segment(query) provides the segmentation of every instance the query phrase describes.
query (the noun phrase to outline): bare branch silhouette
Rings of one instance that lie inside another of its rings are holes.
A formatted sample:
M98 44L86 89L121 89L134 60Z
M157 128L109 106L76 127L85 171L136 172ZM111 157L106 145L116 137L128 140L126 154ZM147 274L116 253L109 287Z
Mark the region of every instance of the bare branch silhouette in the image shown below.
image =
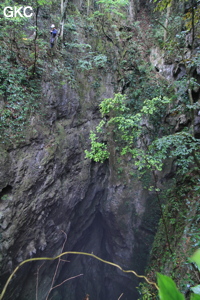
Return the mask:
M156 283L149 280L146 276L137 274L134 270L124 270L121 266L117 264L103 259L97 256L92 253L83 252L73 251L66 251L54 257L36 257L24 260L15 268L7 280L0 295L0 300L2 300L7 288L13 277L16 273L20 267L27 263L34 261L46 260L50 261L58 259L63 256L66 255L80 255L92 257L104 263L115 267L125 273L131 273L135 275L136 277L145 279L145 281L149 284L154 285L154 286L158 291L159 289Z
M54 288L53 286L55 282L56 277L60 263L61 261L68 262L65 260L61 260L61 258L59 257L56 267L52 280L50 288L46 298L46 300L48 300L49 296L51 292ZM65 235L65 239L63 244L62 247L61 253L62 253L66 243L67 239L67 234L63 231L61 232ZM62 282L59 286L61 285L66 281Z
M59 284L53 287L52 287L51 291L52 290L60 286L66 282L72 279L74 279L78 277L82 276L85 274L81 274L74 276L67 279L66 279Z
M123 292L118 299L119 300L122 298L123 294Z
M44 262L39 266L38 265L37 270L36 277L37 275L36 280L36 300L38 300L38 289L39 275L40 268L44 265L45 262Z

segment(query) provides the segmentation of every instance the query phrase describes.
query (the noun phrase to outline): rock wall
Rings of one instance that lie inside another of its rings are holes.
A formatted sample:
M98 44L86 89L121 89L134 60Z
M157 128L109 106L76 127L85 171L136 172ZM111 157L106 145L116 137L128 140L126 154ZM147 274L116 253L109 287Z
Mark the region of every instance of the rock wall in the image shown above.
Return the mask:
M180 59L175 57L172 59L166 58L166 54L165 51L160 49L157 47L151 49L150 60L152 65L161 77L165 78L173 84L175 81L179 82L178 81L187 77L189 78L189 75L187 73L186 67ZM190 127L193 122L195 127L193 129L195 138L200 138L200 113L199 109L195 109L192 116L188 113L179 112L176 116L168 114L165 119L166 123L174 127L176 133L184 129L184 127ZM200 71L199 67L193 67L190 71L190 75L196 83L192 86L191 95L193 99L191 100L196 104L200 103L200 90L199 86L200 80ZM183 87L177 85L175 91L178 96L177 102L181 101L183 96L184 96L184 92L188 94L188 88L186 83L181 86ZM186 56L191 57L190 49L186 49ZM198 48L193 51L193 55L196 55Z
M155 226L159 215L153 197L148 195L143 189L137 178L133 179L128 176L120 178L115 171L115 177L108 161L103 164L92 162L85 158L84 150L89 147L89 132L96 125L100 118L98 107L100 99L113 96L112 74L101 74L101 84L99 96L91 85L94 74L78 75L79 85L77 89L72 89L66 84L59 84L65 79L58 76L56 81L51 79L49 66L47 66L42 79L42 99L44 115L32 116L27 134L28 138L24 144L8 150L1 149L0 204L1 211L0 215L1 223L0 227L1 249L1 288L12 271L23 260L34 257L54 256L64 251L82 251L92 253L102 258L121 265L124 269L133 269L140 273L144 272L149 250L155 231ZM137 299L138 294L135 286L139 284L134 276L125 274L111 266L107 266L89 257L70 256L65 258L67 262L61 263L56 274L57 284L68 278L81 274L79 278L73 279L52 292L53 299L82 299L86 293L91 294L91 299L117 299L124 292L124 299ZM7 290L4 299L33 300L36 296L41 300L46 299L56 267L56 262L35 262L24 265L17 273ZM148 214L149 208L146 202L151 203L155 216Z
M138 56L125 56L127 44L132 37L126 36L120 40L120 35L114 42L106 34L102 40L90 25L87 29L92 31L91 36L84 29L84 21L75 32L76 15L83 16L90 1L75 0L68 3L75 16L65 33L66 42L74 42L74 38L78 38L81 44L90 43L91 49L96 54L109 52L110 58L105 68L100 65L92 70L82 68L78 75L72 68L80 53L77 49L72 47L44 52L41 57L43 72L41 79L41 112L30 117L30 123L27 129L25 141L8 148L1 146L0 151L0 284L1 289L11 273L20 262L33 257L53 257L64 251L81 251L95 254L103 259L118 264L124 269L131 269L143 275L152 242L156 231L159 218L159 210L155 195L144 189L144 184L137 176L137 171L128 159L119 166L113 153L109 160L102 164L93 162L85 158L84 150L89 148L89 132L99 123L100 117L98 105L102 99L112 97L115 92L121 90L123 93L130 83L124 80L126 65L120 69L119 63L124 57L129 62ZM4 300L46 300L50 290L52 280L55 276L55 285L61 285L52 291L48 299L59 300L78 300L89 294L91 300L116 300L123 294L123 300L133 300L139 297L136 287L140 282L131 274L123 273L114 267L106 265L89 256L69 255L64 257L57 269L57 261L44 261L28 263L18 270L7 290ZM150 60L160 76L173 81L182 78L185 74L184 66L177 61L166 61L164 52L155 47L151 52ZM165 121L179 131L190 122L190 117L180 113L175 117L167 114ZM141 16L142 6L148 5L146 1L130 1L128 12L131 22ZM40 27L44 29L51 23L48 17L49 7L45 13L38 16ZM196 112L194 126L196 137L200 136L200 121L199 112ZM70 66L70 70L75 72L73 87L68 82L66 66ZM171 171L171 161L162 175L167 182L167 176ZM199 87L192 91L195 101L199 101ZM199 68L194 71L194 77L200 83L200 72ZM127 72L136 67L133 62ZM149 173L145 180L152 181ZM108 33L111 29L107 23L106 29ZM120 87L120 81L124 82L124 88ZM83 55L86 63L88 57ZM127 32L132 28L127 27ZM67 63L71 59L73 63ZM138 53L134 50L134 55Z

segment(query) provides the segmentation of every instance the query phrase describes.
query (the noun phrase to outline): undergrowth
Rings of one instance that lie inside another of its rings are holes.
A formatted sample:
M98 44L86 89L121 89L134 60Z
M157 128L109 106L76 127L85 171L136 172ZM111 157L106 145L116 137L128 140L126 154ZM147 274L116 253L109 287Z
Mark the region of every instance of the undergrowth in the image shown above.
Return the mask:
M170 245L172 249L172 253L169 253L163 223L160 222L151 252L150 264L146 272L147 276L153 280L155 280L155 273L158 272L164 273L174 279L177 285L183 294L187 294L189 287L199 283L199 278L198 271L195 271L195 267L189 263L188 258L194 250L200 248L200 222L199 191L200 187L199 180L199 171L194 169L193 171L189 172L184 176L176 180L171 187L167 190L163 196L168 201L163 204L164 213L167 224L168 236L170 240ZM154 299L153 296L147 299ZM149 289L149 294L153 293Z

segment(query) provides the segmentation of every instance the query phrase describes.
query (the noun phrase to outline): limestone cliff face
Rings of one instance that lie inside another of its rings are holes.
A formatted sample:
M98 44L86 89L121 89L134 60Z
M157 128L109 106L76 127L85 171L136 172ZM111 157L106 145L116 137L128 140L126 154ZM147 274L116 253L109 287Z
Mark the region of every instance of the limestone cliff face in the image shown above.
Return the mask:
M76 17L82 18L85 12L88 16L87 6L91 1L66 1L75 20L69 18L64 43L78 41L80 49L90 46L91 53L82 53L87 69L72 68L78 59L81 51L68 47L53 52L39 53L43 66L43 73L41 77L41 111L31 116L24 143L16 143L12 148L1 147L0 154L0 288L2 288L10 274L20 262L33 257L53 257L65 251L78 251L92 253L104 259L120 265L124 269L132 269L140 274L144 273L159 218L159 210L155 195L145 190L143 182L137 178L137 171L127 158L120 166L116 160L114 148L110 158L103 164L93 162L85 158L84 150L89 148L89 132L99 123L100 117L98 105L102 99L112 97L116 91L124 92L136 78L129 73L133 70L140 75L135 62L141 56L133 46L138 43L137 27L126 26L122 25L117 32L107 23L96 24L104 30L102 40L90 21L83 22L76 31ZM123 300L138 300L137 286L139 282L132 274L126 274L91 257L76 255L64 256L57 269L57 262L36 262L28 263L18 270L7 290L4 300L48 300L78 300L89 294L91 300L116 300L123 294ZM181 78L185 71L181 64L167 63L162 53L157 49L153 49L150 58L157 71L168 80ZM176 119L169 114L165 121L178 131L189 123L188 115L178 115ZM131 23L136 20L137 14L145 5L146 1L130 1L129 16ZM66 70L70 64L70 71L75 72L75 81L70 86ZM46 27L50 22L45 11L40 16L39 24L41 28L44 21ZM100 56L100 60L92 71L87 67L88 57L92 62ZM196 116L195 123L196 136L200 135L199 116ZM56 285L61 285L49 293L53 277ZM170 174L172 164L168 164L164 173ZM147 17L140 23L146 28ZM199 82L199 68L195 74ZM108 54L105 70L105 53ZM144 180L151 181L151 175ZM130 40L133 44L129 45Z
M156 219L147 213L149 209L147 203L149 196L143 189L137 178L133 179L120 177L111 168L109 161L103 164L92 162L85 158L84 150L89 147L89 132L96 124L99 119L98 104L100 100L91 85L93 79L92 74L85 77L79 75L80 84L76 90L71 89L67 84L60 85L52 81L50 76L43 76L42 83L42 100L46 116L33 116L31 120L27 140L23 145L7 150L1 149L0 200L1 276L2 286L12 270L22 261L31 257L54 256L66 250L91 252L103 258L119 264L125 269L133 269L139 272L143 273L154 231ZM88 257L71 256L64 258L70 262L61 263L56 275L58 284L67 278L81 274L79 278L70 281L52 293L54 299L82 299L87 292L91 295L91 299L116 299L124 292L124 299L137 299L137 292L134 286L138 284L136 279ZM51 281L55 271L55 262L28 263L19 270L9 287L4 299L30 300L35 299L37 279L38 283L37 293L40 300L45 299L50 287ZM112 97L113 93L112 80L112 74L102 75L101 98ZM46 74L50 71L47 67ZM66 239L65 248L63 244Z
M61 71L66 62L56 50L53 56L49 55L44 63L41 81L41 99L42 105L41 112L31 116L29 128L27 129L25 141L8 149L1 147L0 152L0 263L0 275L1 289L12 271L23 260L34 257L53 257L64 251L80 251L92 253L104 259L118 264L125 269L132 269L141 274L144 272L159 217L159 212L154 195L147 192L138 178L136 172L134 177L129 175L129 161L125 162L123 166L124 171L120 174L115 159L114 150L112 157L103 164L93 162L85 158L84 150L89 148L89 132L98 124L100 117L98 105L102 99L112 97L115 92L121 90L118 86L121 79L116 80L116 72L121 77L117 64L110 67L110 71L103 70L101 66L94 71L82 71L76 75L76 83L74 89L69 85L66 76ZM136 287L139 281L132 275L128 275L115 268L104 264L90 257L72 255L64 258L65 262L60 262L59 267L55 272L57 262L36 262L28 263L18 270L15 277L10 284L6 293L4 299L21 300L46 299L51 286L52 279L55 275L55 284L59 284L68 278L81 275L67 282L51 292L50 297L55 300L64 299L76 300L81 299L88 293L92 300L117 300L123 292L123 300L139 299ZM93 44L95 51L105 47L106 34L101 42L97 36ZM117 42L113 49L114 57L124 50L117 37ZM132 0L129 13L132 21L135 13ZM83 1L74 1L75 5L81 9ZM98 89L94 86L98 76ZM82 34L81 41L85 39ZM109 45L107 51L111 50Z

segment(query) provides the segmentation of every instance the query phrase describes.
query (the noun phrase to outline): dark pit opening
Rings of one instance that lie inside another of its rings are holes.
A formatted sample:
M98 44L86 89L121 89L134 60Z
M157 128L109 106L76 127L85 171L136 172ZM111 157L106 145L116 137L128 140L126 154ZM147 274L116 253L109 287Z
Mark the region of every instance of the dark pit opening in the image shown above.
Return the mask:
M119 298L122 293L123 295L123 300L136 300L139 296L136 287L139 283L133 275L124 273L113 266L108 265L89 256L79 255L70 255L65 259L70 262L64 264L56 283L58 285L63 282L68 278L72 278L81 274L83 275L68 281L52 293L53 299L58 300L64 300L67 294L69 299L74 300L84 299L85 295L89 294L91 300L105 300L103 299L115 300ZM97 212L90 226L83 232L81 237L73 249L73 251L78 251L92 253L105 260L113 262L114 253L112 253L116 245L112 245L115 239L111 240L109 231L107 232L106 222L100 212Z
M6 195L10 194L12 191L12 186L10 185L6 185L8 186L4 187L0 193L0 198L1 198Z

